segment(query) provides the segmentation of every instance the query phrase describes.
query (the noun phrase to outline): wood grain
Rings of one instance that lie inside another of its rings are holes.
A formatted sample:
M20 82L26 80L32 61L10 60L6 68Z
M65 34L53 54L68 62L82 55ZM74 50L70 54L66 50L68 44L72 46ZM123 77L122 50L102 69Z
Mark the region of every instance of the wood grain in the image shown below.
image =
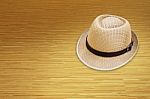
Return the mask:
M150 98L150 25L150 0L143 0L139 1L135 0L1 0L0 3L0 99L146 99ZM133 31L135 31L138 37L139 43L139 48L138 52L132 61L123 67L119 69L107 72L101 71L96 71L87 67L80 62L76 55L75 47L78 39L85 29L88 29L94 18L101 14L112 14L122 16L130 21Z

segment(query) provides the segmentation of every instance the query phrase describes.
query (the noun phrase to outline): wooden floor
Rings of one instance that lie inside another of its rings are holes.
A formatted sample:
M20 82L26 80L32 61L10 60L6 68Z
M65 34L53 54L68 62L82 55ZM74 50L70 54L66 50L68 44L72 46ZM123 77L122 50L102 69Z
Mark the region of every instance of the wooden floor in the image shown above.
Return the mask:
M150 0L87 0L1 0L0 3L0 99L150 99ZM139 42L139 47L138 52L132 61L123 67L112 71L97 71L87 67L79 61L75 51L77 40L84 31L90 27L90 25L94 18L101 14L113 14L121 16L129 20L133 31L137 34Z

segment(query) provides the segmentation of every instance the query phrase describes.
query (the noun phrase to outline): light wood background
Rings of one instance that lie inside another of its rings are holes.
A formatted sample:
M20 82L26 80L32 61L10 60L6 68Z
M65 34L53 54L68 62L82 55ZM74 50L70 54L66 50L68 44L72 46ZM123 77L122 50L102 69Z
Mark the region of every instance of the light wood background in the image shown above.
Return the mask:
M0 99L150 99L150 0L0 0ZM101 14L113 14L121 16L129 20L133 30L137 34L139 41L139 48L138 52L132 61L123 67L116 70L106 72L104 71L97 71L89 68L82 64L77 57L75 49L76 45L78 39L85 29L88 29L94 18Z

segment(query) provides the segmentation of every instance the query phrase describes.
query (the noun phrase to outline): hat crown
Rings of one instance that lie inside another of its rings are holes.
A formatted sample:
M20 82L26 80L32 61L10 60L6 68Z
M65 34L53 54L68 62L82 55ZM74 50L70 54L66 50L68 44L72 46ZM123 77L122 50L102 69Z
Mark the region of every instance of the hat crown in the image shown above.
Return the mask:
M113 15L100 15L102 16L98 16L93 22L90 28L88 33L88 37L87 39L90 46L99 51L108 52L112 52L119 51L127 47L131 42L131 28L129 22L125 19L121 17Z

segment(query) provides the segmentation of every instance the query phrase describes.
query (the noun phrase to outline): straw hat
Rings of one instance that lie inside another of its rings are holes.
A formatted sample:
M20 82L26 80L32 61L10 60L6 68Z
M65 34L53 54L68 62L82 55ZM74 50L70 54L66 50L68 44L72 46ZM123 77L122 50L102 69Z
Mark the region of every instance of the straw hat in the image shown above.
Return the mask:
M77 45L77 54L79 58L81 61L82 62L89 67L98 70L112 70L120 67L124 65L130 61L133 57L137 51L138 43L138 41L136 35L131 29L129 22L125 19L121 17L113 15L100 15L94 20L89 29L89 30L84 32L79 39Z

